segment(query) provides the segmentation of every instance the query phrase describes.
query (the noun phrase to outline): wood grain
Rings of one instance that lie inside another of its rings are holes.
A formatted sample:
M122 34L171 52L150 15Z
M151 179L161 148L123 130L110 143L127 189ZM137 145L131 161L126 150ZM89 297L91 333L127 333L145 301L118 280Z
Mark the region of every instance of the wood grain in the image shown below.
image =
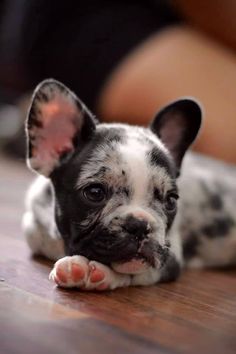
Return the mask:
M52 265L50 261L37 257L32 257L25 243L20 226L20 221L23 210L23 196L28 184L34 177L23 166L0 158L1 171L0 176L0 314L0 353L14 353L133 353L220 353L232 354L236 352L236 270L220 271L185 271L178 282L147 287L121 289L111 292L101 293L59 289L48 280L48 275Z

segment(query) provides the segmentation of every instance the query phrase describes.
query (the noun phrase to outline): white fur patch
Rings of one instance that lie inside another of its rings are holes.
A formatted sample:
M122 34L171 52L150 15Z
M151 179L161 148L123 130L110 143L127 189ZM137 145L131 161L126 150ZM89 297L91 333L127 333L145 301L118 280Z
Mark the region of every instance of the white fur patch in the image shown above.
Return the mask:
M64 256L64 245L57 228L54 215L54 200L50 203L45 200L45 190L50 184L50 180L40 175L31 186L27 194L25 203L26 205L26 210L23 217L22 225L28 245L34 254L40 255L44 255L50 259L56 260L63 256Z
M140 143L134 136L128 139L127 144L119 144L118 148L121 155L122 163L127 174L128 180L128 185L132 187L133 193L130 204L134 205L142 205L146 199L147 190L150 174L147 162L146 153L148 152L149 146Z

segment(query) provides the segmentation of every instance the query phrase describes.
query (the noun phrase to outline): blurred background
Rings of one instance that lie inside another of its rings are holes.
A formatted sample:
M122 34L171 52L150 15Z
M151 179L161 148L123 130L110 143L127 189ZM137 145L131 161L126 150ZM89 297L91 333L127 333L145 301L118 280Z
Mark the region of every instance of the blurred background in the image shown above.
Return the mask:
M1 151L18 160L24 160L25 152L24 122L32 89L43 79L52 77L65 83L104 121L123 121L131 123L147 125L153 115L162 105L181 96L194 96L202 102L205 112L205 123L200 137L195 145L195 150L231 163L236 164L236 0L180 0L106 1L14 0L1 0L0 5L0 147Z

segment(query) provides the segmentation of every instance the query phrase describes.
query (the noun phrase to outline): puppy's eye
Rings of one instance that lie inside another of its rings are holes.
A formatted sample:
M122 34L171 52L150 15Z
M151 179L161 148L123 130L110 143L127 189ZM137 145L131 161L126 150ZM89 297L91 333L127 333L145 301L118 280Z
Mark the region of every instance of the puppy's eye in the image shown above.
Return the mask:
M175 212L177 207L177 199L180 197L175 193L171 193L168 195L167 196L165 200L165 208L167 212Z
M84 198L91 202L96 203L100 203L105 200L106 194L106 192L104 186L100 184L92 184L84 188L83 193Z

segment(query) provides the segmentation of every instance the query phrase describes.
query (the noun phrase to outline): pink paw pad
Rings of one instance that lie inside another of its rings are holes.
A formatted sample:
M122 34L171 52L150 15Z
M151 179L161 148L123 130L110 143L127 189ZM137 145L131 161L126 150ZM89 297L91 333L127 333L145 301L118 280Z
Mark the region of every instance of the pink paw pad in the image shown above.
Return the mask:
M66 284L68 279L68 276L62 267L58 267L56 271L55 280L57 284L63 283Z
M98 269L93 265L91 266L90 275L90 280L92 283L96 283L101 281L105 278L105 274L102 270Z
M85 272L84 270L80 265L72 263L71 268L71 277L74 282L77 282L81 280L85 277Z

